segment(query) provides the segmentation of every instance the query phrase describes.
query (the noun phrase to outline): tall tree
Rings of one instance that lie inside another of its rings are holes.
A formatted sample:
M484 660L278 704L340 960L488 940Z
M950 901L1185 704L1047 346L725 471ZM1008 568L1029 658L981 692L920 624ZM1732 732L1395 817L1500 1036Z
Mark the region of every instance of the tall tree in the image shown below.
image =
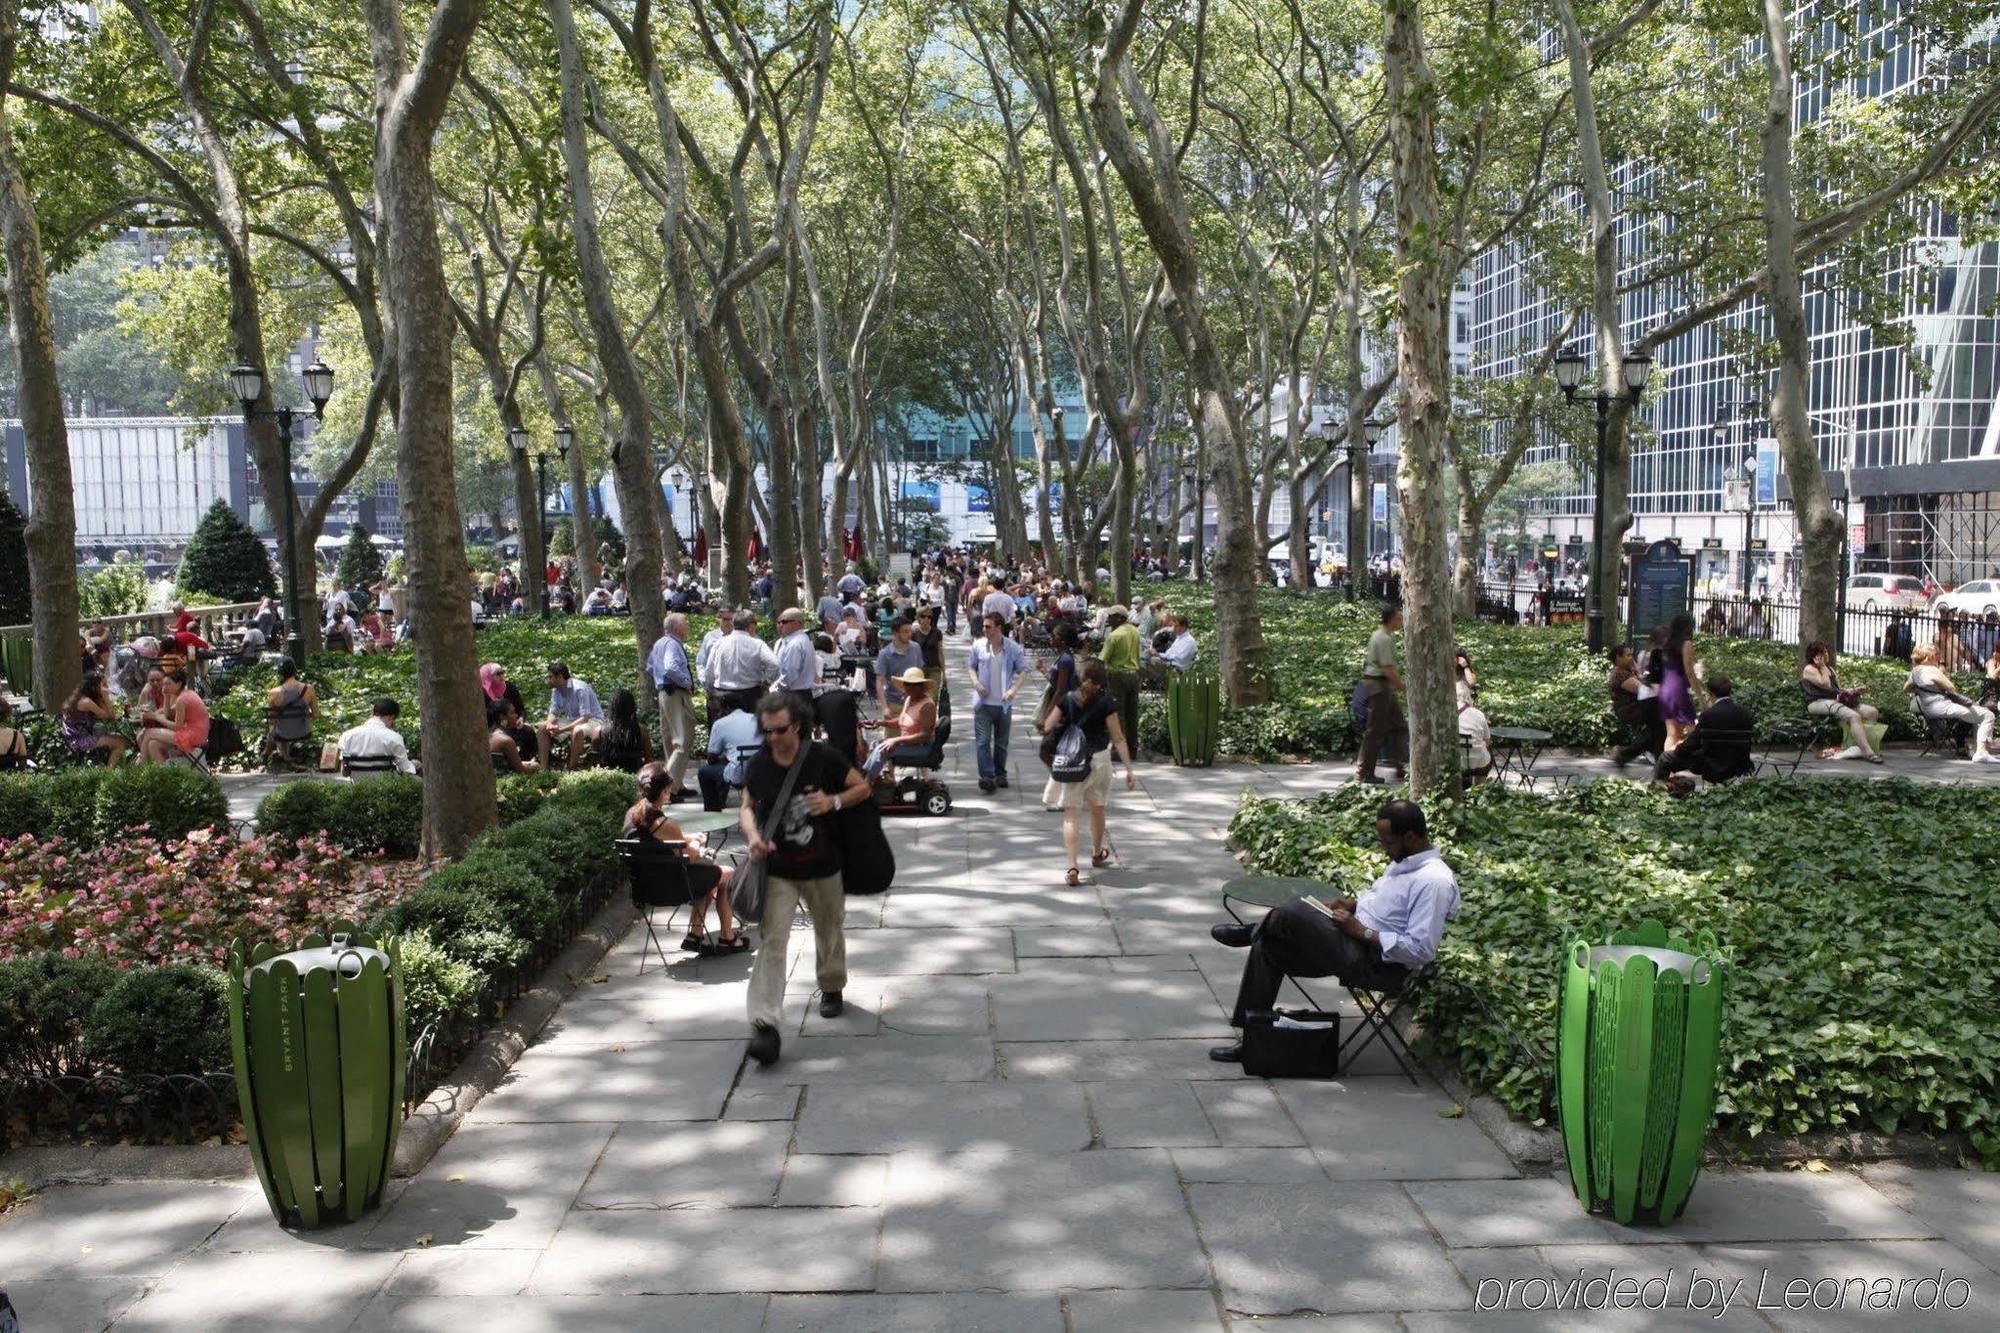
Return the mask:
M18 56L21 18L17 0L0 0L0 242L4 242L8 329L15 353L20 414L30 475L30 514L26 529L29 575L32 584L33 698L44 710L57 710L77 684L81 667L75 643L79 614L72 479L64 410L57 368L57 352L37 210L18 161L6 100Z
M478 659L467 592L471 584L453 475L453 317L438 238L431 148L486 0L439 0L421 47L412 60L398 0L365 0L375 86L375 188L399 389L398 461L411 615L416 628L419 704L424 723L424 852L431 857L455 856L497 819L493 771L487 755L487 728L480 699L466 684L476 677Z

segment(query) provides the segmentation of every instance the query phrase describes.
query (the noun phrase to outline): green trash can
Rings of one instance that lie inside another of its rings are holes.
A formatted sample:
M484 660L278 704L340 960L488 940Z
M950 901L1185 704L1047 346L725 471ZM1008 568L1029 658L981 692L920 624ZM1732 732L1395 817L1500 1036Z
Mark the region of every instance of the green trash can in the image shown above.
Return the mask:
M1571 1183L1585 1209L1607 1208L1619 1222L1671 1222L1683 1209L1697 1176L1715 1107L1718 1049L1729 970L1712 934L1703 931L1692 948L1650 919L1633 930L1617 931L1598 947L1579 939L1569 947L1563 979L1557 1044L1559 1117Z
M279 1225L311 1229L357 1218L379 1203L393 1163L401 1122L407 1049L399 944L393 939L381 942L345 922L333 925L329 937L307 935L291 953L263 941L247 952L240 940L230 950L230 1026L240 1110L256 1172Z
M1177 673L1168 681L1167 714L1170 744L1175 763L1180 766L1210 766L1215 758L1219 725L1219 682L1212 672L1203 670Z

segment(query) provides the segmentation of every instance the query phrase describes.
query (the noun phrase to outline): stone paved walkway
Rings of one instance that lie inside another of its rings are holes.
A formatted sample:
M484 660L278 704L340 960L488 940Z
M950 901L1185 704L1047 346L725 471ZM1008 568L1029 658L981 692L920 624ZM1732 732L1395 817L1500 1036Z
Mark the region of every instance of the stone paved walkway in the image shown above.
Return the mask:
M1265 1083L1211 1062L1241 958L1207 939L1219 883L1236 869L1219 841L1240 790L1307 795L1345 771L1322 767L1143 768L1141 791L1113 797L1113 863L1074 889L1062 886L1059 817L1041 810L1033 748L1022 729L1009 790L982 798L973 781L969 741L951 746L952 817L890 821L901 869L889 896L851 902L848 1014L831 1023L816 1016L808 931L795 932L783 1061L766 1071L744 1061L746 959L690 961L638 976L640 932L629 936L427 1168L374 1217L355 1227L295 1236L274 1227L251 1179L55 1186L0 1221L0 1278L29 1330L395 1329L1058 1330L1544 1328L1578 1274L1658 1279L1669 1308L1584 1316L1596 1327L1834 1328L1912 1316L1782 1308L1787 1281L1828 1278L1963 1278L1964 1309L1914 1314L1923 1328L1993 1328L2000 1320L2000 1178L1971 1172L1711 1173L1676 1227L1633 1230L1582 1214L1560 1180L1525 1177L1470 1117L1446 1118L1447 1094L1397 1076L1378 1047L1336 1083Z

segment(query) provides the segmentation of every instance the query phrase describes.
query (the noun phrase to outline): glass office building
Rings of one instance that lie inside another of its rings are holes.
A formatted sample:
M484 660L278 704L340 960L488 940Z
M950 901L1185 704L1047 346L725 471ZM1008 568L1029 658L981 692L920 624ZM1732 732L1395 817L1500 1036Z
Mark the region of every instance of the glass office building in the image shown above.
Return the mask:
M1909 347L1884 345L1849 309L1833 264L1818 264L1803 275L1812 357L1808 404L1821 458L1838 504L1851 477L1847 515L1854 570L1926 574L1950 585L2000 570L2000 244L1962 242L1954 218L1926 200L1912 204L1918 235L1885 263L1894 320L1909 334ZM1635 521L1627 540L1675 538L1697 558L1697 576L1733 586L1741 583L1747 541L1760 582L1779 590L1798 581L1798 544L1781 459L1766 463L1762 489L1769 501L1750 514L1725 505L1725 473L1755 456L1771 432L1762 412L1743 413L1737 405L1764 397L1764 387L1727 348L1733 332L1765 336L1769 325L1760 299L1659 349L1632 461L1631 492ZM1558 326L1565 313L1533 286L1515 254L1492 250L1478 257L1472 273L1469 338L1475 375L1511 377ZM1855 38L1887 44L1881 63L1858 91L1877 96L1909 88L1929 75L1897 30L1897 6L1888 5L1882 29ZM1577 492L1543 502L1546 533L1566 555L1585 556L1594 498L1585 480ZM1627 341L1677 314L1679 294L1669 287L1632 293L1623 305ZM1622 272L1634 276L1646 265L1645 234L1629 215L1619 222ZM1797 110L1803 123L1826 106L1828 87L1802 86ZM1646 168L1630 165L1613 182L1624 193L1644 192ZM1532 450L1525 463L1555 461L1559 449L1552 442ZM1586 321L1572 344L1587 351L1594 346Z

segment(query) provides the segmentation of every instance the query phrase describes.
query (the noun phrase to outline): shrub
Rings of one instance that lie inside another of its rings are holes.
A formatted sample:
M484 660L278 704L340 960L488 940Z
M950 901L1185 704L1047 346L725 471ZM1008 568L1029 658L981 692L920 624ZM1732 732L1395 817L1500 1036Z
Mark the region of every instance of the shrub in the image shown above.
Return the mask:
M79 580L80 615L86 619L137 614L147 610L148 590L142 568L131 563L104 567L82 575Z
M22 772L0 775L0 840L45 832L49 821L49 784L41 775Z
M539 774L508 774L500 777L495 785L500 823L504 828L526 818L540 809L548 792Z
M44 836L61 838L82 844L90 843L95 835L95 820L98 797L108 770L92 764L64 766L40 776L47 805L46 823L42 831Z
M479 969L446 951L433 940L427 930L417 929L400 937L401 974L409 1029L413 1035L431 1022L451 1018L471 1018L477 1013L479 991L485 979Z
M256 824L259 835L301 840L310 838L328 829L345 791L343 784L321 779L303 779L284 784L265 797L258 806Z
M546 810L488 836L480 845L502 851L511 859L530 868L544 883L561 892L576 892L613 865L616 851L611 840L600 835L592 820L579 820L559 809Z
M350 530L337 567L337 576L361 601L371 601L373 595L370 589L383 578L384 566L381 550L371 539L370 533L364 525L356 523Z
M634 780L631 775L614 770L591 770L564 776L557 788L544 802L543 810L556 812L569 819L590 824L606 841L615 838L625 810L634 800Z
M161 840L181 838L191 831L227 824L227 800L214 777L178 764L125 765L105 773L97 792L94 827L98 840L111 841L127 829L145 824Z
M200 592L232 603L276 595L276 583L266 549L254 531L237 515L226 499L218 499L206 512L189 541L176 576L176 587L184 597Z
M95 959L72 959L53 953L0 963L0 1077L56 1077L77 1071L84 1063L83 1050L87 1019L96 1001L111 984L116 974L106 963Z
M332 810L327 832L334 843L360 856L380 852L393 857L415 857L420 847L422 827L422 782L418 777L393 773L350 785L341 793Z
M92 1058L130 1074L192 1074L227 1069L230 1064L226 978L214 968L179 964L124 972L102 993L89 1013L84 1044Z
M562 911L555 892L509 850L482 842L456 864L439 871L428 883L427 888L462 892L479 897L495 907L502 929L529 947L552 934Z
M485 972L497 971L521 961L531 951L528 943L514 935L501 908L489 897L461 884L437 881L449 871L442 872L383 914L378 924L381 930L405 933L423 929L442 949Z

